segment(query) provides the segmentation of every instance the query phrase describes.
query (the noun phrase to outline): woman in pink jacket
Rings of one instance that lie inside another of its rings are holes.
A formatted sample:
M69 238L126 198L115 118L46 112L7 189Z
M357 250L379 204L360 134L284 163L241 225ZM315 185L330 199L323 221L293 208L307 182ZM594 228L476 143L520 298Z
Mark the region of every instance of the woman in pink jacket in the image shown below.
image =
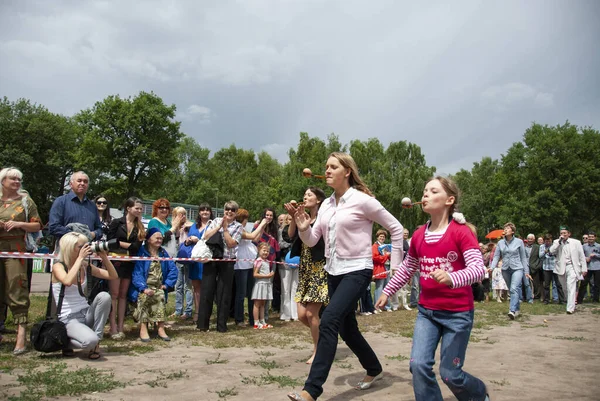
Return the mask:
M316 400L322 393L322 387L325 382L334 359L337 347L339 334L366 370L366 377L355 386L358 391L370 388L373 382L383 377L382 367L375 353L359 331L354 309L361 295L371 280L373 272L373 263L371 245L373 221L390 231L392 244L391 265L399 265L402 259L402 240L403 226L373 196L358 174L358 168L352 157L344 153L334 152L329 156L326 166L326 182L335 192L323 202L313 227L309 226L310 216L301 209L290 211L296 222L300 237L305 244L311 247L315 245L322 236L325 241L326 270L328 274L328 288L330 301L322 316L316 353L309 375L301 392L288 394L288 398L295 401L305 401Z

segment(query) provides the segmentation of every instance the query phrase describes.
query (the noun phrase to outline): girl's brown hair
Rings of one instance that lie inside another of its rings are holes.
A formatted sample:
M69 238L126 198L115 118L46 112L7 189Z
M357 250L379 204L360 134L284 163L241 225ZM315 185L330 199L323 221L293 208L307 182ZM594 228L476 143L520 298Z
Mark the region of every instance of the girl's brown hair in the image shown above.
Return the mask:
M270 245L266 242L260 242L257 246L257 251L258 249L259 253L262 248L267 248L270 252Z
M350 170L349 181L350 186L373 197L373 195L367 186L360 177L358 172L358 168L353 158L348 154L341 152L332 152L328 157L333 157L337 159L343 167Z
M129 197L125 202L123 206L123 211L126 217L129 208L133 208L136 203L143 204L142 200L136 197ZM138 230L138 240L144 242L146 233L144 226L141 219L136 217L134 223Z
M442 186L442 187L448 196L454 196L454 203L450 207L450 216L455 212L457 212L459 207L459 202L460 192L458 187L456 183L452 179L445 177L440 176L436 176L427 181L428 183L434 180L438 180Z

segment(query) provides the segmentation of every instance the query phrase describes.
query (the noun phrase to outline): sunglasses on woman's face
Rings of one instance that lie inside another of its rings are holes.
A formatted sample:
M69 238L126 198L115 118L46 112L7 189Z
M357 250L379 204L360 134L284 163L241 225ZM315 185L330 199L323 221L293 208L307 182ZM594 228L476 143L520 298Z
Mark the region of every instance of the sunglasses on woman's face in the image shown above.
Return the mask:
M224 211L233 212L237 212L237 209L229 207L225 208L224 207Z
M168 210L171 208L167 206L161 206L157 208L160 210Z
M96 204L101 205L106 205L109 203L106 201L102 201L100 200L96 202Z

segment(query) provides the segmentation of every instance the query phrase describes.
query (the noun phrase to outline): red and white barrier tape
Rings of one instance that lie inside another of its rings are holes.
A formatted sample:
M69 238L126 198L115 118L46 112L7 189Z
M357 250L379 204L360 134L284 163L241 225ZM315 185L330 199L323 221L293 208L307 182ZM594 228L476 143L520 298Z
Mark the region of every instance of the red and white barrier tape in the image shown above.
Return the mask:
M129 256L116 256L109 255L108 260L134 261L143 260L153 260L166 261L170 260L178 262L199 262L203 263L210 262L225 262L248 261L253 262L257 259L219 259L197 258L183 258L161 257L151 257ZM8 252L4 251L0 253L0 258L36 259L57 259L57 254L51 254L20 252ZM275 261L273 263L291 266L299 266L295 264L291 264ZM95 260L99 260L101 258L92 256L91 259Z

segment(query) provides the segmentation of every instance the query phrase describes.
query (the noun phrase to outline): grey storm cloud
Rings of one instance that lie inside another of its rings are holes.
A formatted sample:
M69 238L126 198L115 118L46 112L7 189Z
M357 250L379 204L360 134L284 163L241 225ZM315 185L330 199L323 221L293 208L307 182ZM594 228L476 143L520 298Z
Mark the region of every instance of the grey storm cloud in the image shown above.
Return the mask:
M376 137L386 146L392 141L407 140L421 146L428 163L444 173L453 173L486 156L497 158L519 139L532 122L554 125L568 121L580 125L600 127L600 53L596 51L600 30L600 3L593 1L434 2L285 0L203 1L6 1L0 3L0 93L12 100L22 97L47 106L51 111L71 115L114 93L127 97L151 89L169 103L176 104L183 131L213 151L230 145L267 151L281 161L287 160L287 150L297 144L299 131L323 138L334 131L343 143Z

